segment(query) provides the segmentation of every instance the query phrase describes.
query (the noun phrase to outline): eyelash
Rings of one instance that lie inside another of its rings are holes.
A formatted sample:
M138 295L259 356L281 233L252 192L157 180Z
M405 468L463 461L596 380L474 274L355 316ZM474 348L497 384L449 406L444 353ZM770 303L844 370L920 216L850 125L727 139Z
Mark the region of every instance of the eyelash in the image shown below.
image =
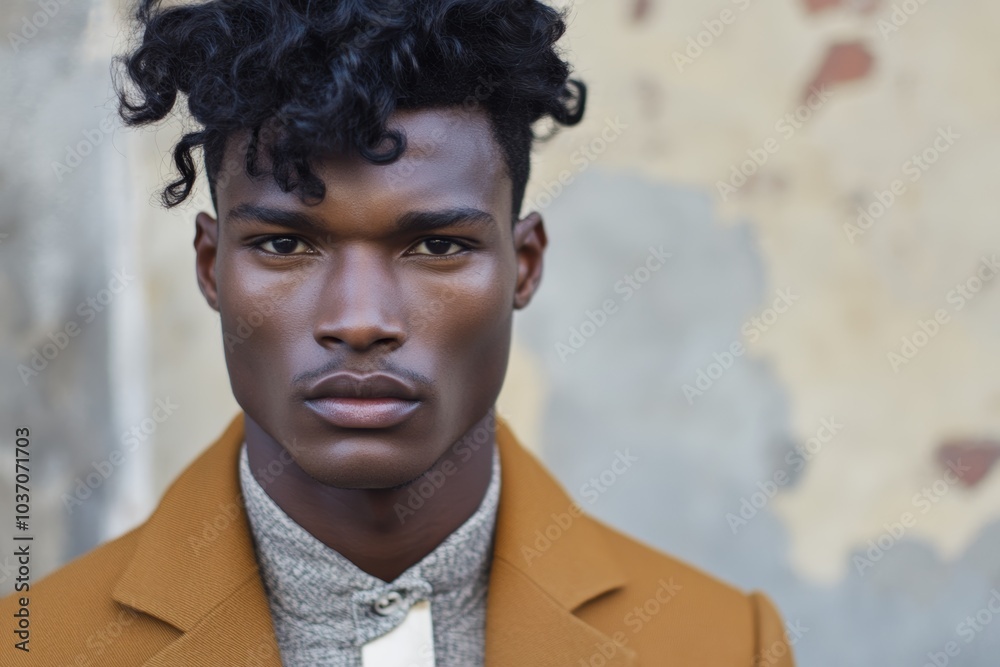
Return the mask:
M271 235L254 240L249 244L252 249L268 257L298 257L308 253L313 255L314 251L308 242L301 238L293 235ZM412 253L427 257L432 257L436 259L449 259L460 255L473 248L469 243L454 238L442 236L431 236L418 240L410 249L417 247L424 243L431 241L446 241L455 245L459 246L460 250L454 253L443 255L436 255L432 253ZM268 251L261 247L266 243L281 239L294 240L305 245L309 249L304 253L291 253L285 254Z
M290 235L269 235L271 236L262 237L248 243L253 250L268 257L298 257L304 254L311 254L314 252L311 246L304 240L296 236ZM287 239L296 241L305 245L308 249L306 253L295 253L283 254L265 250L262 246L269 242L275 241L281 239Z
M445 241L455 245L460 248L457 252L444 255L436 255L432 253L414 253L426 257L431 257L437 259L450 259L459 256L472 249L471 244L449 237L434 236L421 239L416 242L413 247L418 247L423 244L432 241Z

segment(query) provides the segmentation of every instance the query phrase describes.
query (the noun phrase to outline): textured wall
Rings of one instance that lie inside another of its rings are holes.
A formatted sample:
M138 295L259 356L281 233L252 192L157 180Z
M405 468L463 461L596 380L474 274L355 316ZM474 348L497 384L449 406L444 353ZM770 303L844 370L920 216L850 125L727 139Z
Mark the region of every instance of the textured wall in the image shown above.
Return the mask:
M522 349L542 371L546 407L521 427L572 491L597 515L743 586L764 588L775 597L787 620L807 628L795 642L803 664L937 664L993 665L1000 645L1000 622L992 623L1000 595L1000 477L993 468L1000 419L995 341L1000 240L991 209L999 95L992 81L1000 62L992 28L1000 17L995 6L981 2L649 2L578 5L569 40L581 75L593 84L590 120L540 152L531 198L547 210L553 247L542 297L517 325ZM592 482L624 446L641 462L598 494ZM660 271L638 274L653 244L673 254ZM648 279L629 301L615 286L627 275ZM616 309L602 325L583 330L586 323L607 298ZM566 354L575 327L584 343ZM609 121L623 127L619 138L607 133ZM561 173L568 186L552 200Z
M33 574L41 574L140 520L149 510L151 500L144 449L121 451L111 462L112 451L122 448L121 435L141 415L147 383L143 308L146 300L134 224L133 194L109 95L108 65L117 28L109 5L81 0L72 2L8 2L0 10L0 112L3 154L0 160L0 336L0 423L5 473L0 477L3 517L0 539L8 539L14 529L14 428L30 429L31 520L25 533L35 536ZM0 558L0 580L8 582L12 576L10 557Z

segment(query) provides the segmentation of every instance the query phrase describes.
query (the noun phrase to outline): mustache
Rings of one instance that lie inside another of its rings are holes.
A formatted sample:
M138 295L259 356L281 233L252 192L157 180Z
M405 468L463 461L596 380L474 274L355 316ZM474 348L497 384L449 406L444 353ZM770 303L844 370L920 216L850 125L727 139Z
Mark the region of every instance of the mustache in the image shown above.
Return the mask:
M378 372L389 374L408 380L415 385L429 387L433 384L432 379L421 373L392 363L385 359L358 365L353 365L337 359L332 359L318 368L297 374L292 379L292 384L296 386L309 386L327 376L337 372L347 372L359 375L366 375Z

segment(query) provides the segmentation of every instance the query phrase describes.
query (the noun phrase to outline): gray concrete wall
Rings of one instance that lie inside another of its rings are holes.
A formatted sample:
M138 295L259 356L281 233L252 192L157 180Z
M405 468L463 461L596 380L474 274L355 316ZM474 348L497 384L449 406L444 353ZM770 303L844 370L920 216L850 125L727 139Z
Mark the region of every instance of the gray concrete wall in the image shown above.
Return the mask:
M4 515L0 539L8 540L13 530L14 428L30 429L31 521L27 533L35 536L34 574L42 574L137 522L149 511L153 495L148 480L147 451L132 451L112 465L108 456L122 447L121 434L141 411L147 386L143 280L133 217L135 197L110 94L108 68L116 29L112 8L97 2L75 0L60 3L10 2L0 8L0 102L0 134L4 151L0 165L0 339L0 419L5 473L0 478ZM11 573L0 560L0 579L7 581Z

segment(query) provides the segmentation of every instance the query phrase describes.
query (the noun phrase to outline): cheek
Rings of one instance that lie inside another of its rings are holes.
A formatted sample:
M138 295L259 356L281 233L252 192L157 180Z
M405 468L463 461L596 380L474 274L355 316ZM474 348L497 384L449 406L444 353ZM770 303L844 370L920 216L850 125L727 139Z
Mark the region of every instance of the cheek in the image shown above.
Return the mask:
M263 416L267 403L263 396L269 391L280 391L288 387L289 330L299 325L303 314L296 306L295 296L301 288L287 276L279 276L258 271L235 260L219 266L219 304L225 357L235 397L240 405L251 414Z
M437 379L462 401L493 401L496 397L485 395L498 392L505 373L510 344L513 295L513 280L499 263L486 269L469 271L427 287L420 296L416 306L411 335L423 345L433 347Z

